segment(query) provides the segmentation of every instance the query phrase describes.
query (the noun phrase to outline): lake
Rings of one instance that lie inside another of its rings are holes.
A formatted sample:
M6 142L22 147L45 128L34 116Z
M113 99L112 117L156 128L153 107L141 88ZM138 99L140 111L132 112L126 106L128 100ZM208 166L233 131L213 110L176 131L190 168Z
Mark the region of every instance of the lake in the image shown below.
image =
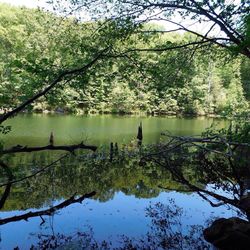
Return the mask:
M158 143L161 137L161 132L168 131L176 135L198 135L213 124L219 127L224 127L227 122L226 120L201 117L197 118L177 118L173 117L169 118L164 117L130 116L102 115L84 116L62 115L52 115L36 114L34 115L24 115L13 118L6 122L5 125L11 125L13 128L13 132L5 136L6 146L17 145L15 144L27 145L48 144L50 133L53 132L56 144L65 143L77 143L82 140L88 142L89 144L102 145L112 142L127 143L136 137L139 123L142 121L144 138L144 143Z
M40 249L47 244L56 244L62 242L70 242L71 246L86 245L85 249L89 249L91 244L102 241L111 242L113 247L118 247L129 240L144 239L146 235L152 235L157 239L160 225L156 223L160 215L172 214L171 220L177 219L173 224L172 233L176 233L181 230L183 235L188 235L191 225L204 225L207 220L217 216L222 217L231 217L236 213L224 207L213 208L196 194L184 191L180 184L173 182L168 172L163 168L154 166L150 167L139 166L133 158L111 164L95 160L86 160L88 155L84 151L80 151L75 155L68 155L41 173L25 179L27 175L32 175L66 153L62 152L46 152L10 155L1 158L10 167L15 180L23 180L11 185L6 192L6 186L1 187L1 202L2 208L0 214L1 219L33 212L45 210L62 203L74 195L78 198L85 194L95 191L95 195L86 199L81 203L76 202L55 211L52 216L43 215L7 223L0 226L0 249L12 249L17 246L21 249L30 249L31 245ZM175 135L198 135L213 124L217 127L224 128L229 122L225 120L201 117L201 118L151 117L100 115L90 116L28 114L17 116L4 124L12 126L12 131L1 138L6 148L19 144L28 146L43 145L48 145L51 131L56 145L78 143L82 141L87 144L95 145L100 148L109 146L110 142L118 142L119 149L124 144L129 144L136 137L138 125L143 122L143 144L156 143L162 141L161 132L168 131ZM8 175L1 169L0 185L8 183ZM8 193L7 198L4 198L4 193ZM161 188L168 186L169 190Z

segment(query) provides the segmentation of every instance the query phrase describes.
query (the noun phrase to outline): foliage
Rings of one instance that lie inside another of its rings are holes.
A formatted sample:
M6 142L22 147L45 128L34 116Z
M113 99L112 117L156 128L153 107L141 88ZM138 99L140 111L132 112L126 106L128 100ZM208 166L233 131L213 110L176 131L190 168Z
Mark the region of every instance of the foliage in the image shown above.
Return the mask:
M89 60L94 53L107 46L112 46L111 54L87 73L79 75L69 82L57 86L48 94L27 108L27 111L35 111L40 112L47 111L88 113L130 113L143 112L153 114L183 114L202 115L206 114L235 115L248 110L248 106L249 86L248 61L240 57L233 57L217 47L209 48L196 48L196 54L192 52L194 48L186 48L158 53L150 51L143 53L134 49L163 47L169 44L176 46L183 43L189 43L194 39L194 35L186 34L155 33L154 31L162 27L150 24L133 27L134 23L127 19L125 28L123 22L117 21L80 22L73 18L63 18L38 10L33 10L22 8L15 8L1 3L0 8L0 31L2 43L0 50L0 108L4 113L16 106L47 85L50 80L63 70L78 67ZM125 55L124 51L134 51Z
M215 129L213 124L210 128L208 128L203 134L203 136L220 136L225 138L226 140L241 143L249 143L250 139L250 125L249 121L239 120L235 121L234 119L233 121L231 121L229 126L225 128L219 129Z
M9 133L11 130L11 126L6 126L0 125L0 133L5 134Z
M128 20L132 21L137 24L158 20L166 23L166 25L174 26L176 30L183 30L195 35L192 43L181 43L187 47L195 43L198 46L215 44L234 53L240 53L250 59L249 20L249 0L236 1L206 0L154 0L150 1L146 0L137 1L121 0L80 0L76 1L70 0L65 0L69 6L73 7L77 6L81 9L90 12L94 18L118 19L125 27ZM199 31L191 26L196 23L206 24L207 31ZM172 47L170 42L165 49L167 50ZM59 4L57 0L52 0L49 2ZM167 28L168 32L172 28Z

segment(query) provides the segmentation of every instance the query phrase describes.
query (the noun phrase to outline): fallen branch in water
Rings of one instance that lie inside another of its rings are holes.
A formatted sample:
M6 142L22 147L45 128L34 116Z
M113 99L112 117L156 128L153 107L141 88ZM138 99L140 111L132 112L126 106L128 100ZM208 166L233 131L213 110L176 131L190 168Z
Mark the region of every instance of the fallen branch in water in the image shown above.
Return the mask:
M0 219L0 225L3 225L12 222L14 222L22 220L26 220L26 221L30 218L36 217L40 216L42 219L42 216L50 216L55 213L55 212L72 204L77 203L81 203L84 199L89 198L95 195L97 193L93 191L94 192L88 193L83 195L78 198L75 198L76 194L73 195L73 196L59 204L48 209L47 209L40 211L34 212L30 212L20 215L7 218L3 219Z
M250 179L249 158L250 160L250 145L246 139L244 142L232 141L232 138L221 135L217 135L208 137L196 137L174 136L165 133L164 135L168 137L167 143L158 144L150 148L149 152L144 154L141 159L142 164L149 162L155 163L168 171L175 182L181 184L189 190L195 192L210 204L211 206L216 207L227 204L239 209L250 221L250 202L247 193L250 188L248 183ZM199 182L193 182L194 173L199 175ZM212 184L211 189L207 188L207 184ZM225 191L222 193L217 190Z
M210 137L204 138L195 137L179 136L174 136L167 133L162 133L160 134L168 137L171 138L187 143L199 143L224 144L224 145L226 144L229 146L237 146L246 147L250 147L250 143L249 143L231 142L226 140L222 137L218 135Z
M84 143L82 141L80 144L72 145L64 145L58 146L50 145L38 147L31 147L18 145L11 148L0 151L0 154L10 154L15 153L32 152L48 150L58 150L67 151L71 153L78 149L86 149L94 151L98 150L96 146L82 144Z

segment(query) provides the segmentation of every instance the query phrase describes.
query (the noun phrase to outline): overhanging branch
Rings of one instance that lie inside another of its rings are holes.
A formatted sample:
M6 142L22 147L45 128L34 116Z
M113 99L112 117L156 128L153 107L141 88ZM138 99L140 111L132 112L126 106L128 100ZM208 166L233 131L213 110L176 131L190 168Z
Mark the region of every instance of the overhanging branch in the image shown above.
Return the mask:
M106 48L100 52L97 56L88 63L83 66L82 67L70 70L66 70L60 74L44 89L36 94L32 97L27 100L11 111L7 112L7 113L0 116L0 124L6 120L10 117L17 114L17 113L21 111L29 105L39 98L43 96L51 90L56 85L65 79L65 77L70 76L72 77L78 74L83 73L88 69L92 67L96 62L102 58L104 54L110 48Z
M161 52L173 50L185 48L187 48L191 46L198 45L205 45L210 42L214 40L215 39L206 39L208 40L204 40L192 42L178 45L171 46L169 47L151 48L133 48L128 50L121 53L121 55L124 54L136 52Z

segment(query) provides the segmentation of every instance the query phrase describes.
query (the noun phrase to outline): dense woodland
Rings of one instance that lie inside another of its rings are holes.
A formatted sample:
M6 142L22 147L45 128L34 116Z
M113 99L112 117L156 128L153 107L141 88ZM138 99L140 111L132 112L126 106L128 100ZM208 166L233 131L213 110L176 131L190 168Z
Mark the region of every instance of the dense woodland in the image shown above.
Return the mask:
M250 9L249 0L239 2L218 0L175 0L138 0L50 0L48 5L53 7L53 11L48 11L0 4L0 132L3 136L16 130L4 122L23 112L94 113L192 115L249 116L250 88ZM236 211L239 218L218 219L202 232L206 240L221 249L246 249L250 241L250 180L249 157L250 125L248 118L231 122L227 128L217 129L211 127L199 136L173 135L167 131L163 133L160 141L155 144L144 144L143 124L139 124L137 136L128 145L111 143L102 149L96 145L86 145L84 140L68 145L60 145L52 131L48 137L48 145L27 145L22 142L9 148L3 139L0 143L0 186L2 193L0 207L3 211L35 209L29 212L22 211L19 215L1 218L0 225L30 219L36 217L42 220L40 226L47 223L42 216L54 216L61 209L90 197L103 203L113 198L118 191L140 198L157 197L163 190L195 193L213 207L227 206L232 211ZM197 236L198 243L174 230L171 234L171 226L180 226L180 221L174 219L182 210L175 206L171 209L167 206L157 204L146 211L157 227L153 235L146 234L146 238L133 247L133 241L127 237L128 246L121 249L190 249L183 244L190 243L193 247L203 242L203 237ZM190 20L207 24L207 33L197 33L174 19L177 12L184 21ZM78 9L87 10L90 16L89 21L72 13ZM176 30L155 22L157 18L178 25ZM212 228L218 225L221 232L214 237ZM57 238L48 234L48 244ZM215 35L216 28L222 32ZM80 151L91 150L91 154ZM209 249L201 245L199 249ZM60 201L55 206L54 201ZM191 232L191 238L196 234Z
M112 43L112 53L98 63L85 74L80 74L67 84L67 79L62 83L58 85L42 98L28 106L25 111L45 112L50 111L80 113L121 113L176 114L206 115L215 114L227 116L237 115L248 112L250 96L249 84L250 74L250 61L243 56L237 55L232 51L225 50L217 46L206 45L197 47L186 47L169 51L153 52L134 51L134 48L162 47L161 45L177 45L194 40L194 35L184 32L161 32L163 28L153 23L140 25L137 29L130 22L127 28L116 23L85 22L83 23L74 18L65 18L40 10L12 7L5 4L0 4L0 37L1 41L0 54L0 107L2 111L15 107L32 96L38 90L46 86L50 80L63 70L77 67L88 60L100 47L104 48ZM133 52L124 54L120 51L129 51Z

